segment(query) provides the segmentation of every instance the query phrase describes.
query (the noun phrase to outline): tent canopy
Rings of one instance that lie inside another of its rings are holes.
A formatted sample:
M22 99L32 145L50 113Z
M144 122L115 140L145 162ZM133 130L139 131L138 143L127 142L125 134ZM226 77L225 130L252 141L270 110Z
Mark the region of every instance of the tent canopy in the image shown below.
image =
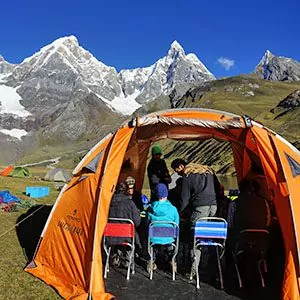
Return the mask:
M130 175L136 178L137 189L141 189L145 173L148 152L152 142L167 138L177 140L202 140L213 138L231 143L238 181L257 175L255 170L261 170L261 178L266 193L274 205L283 235L286 258L283 288L283 299L299 299L299 258L300 206L299 196L300 176L300 152L280 136L249 118L218 111L201 109L175 109L151 114L124 123L116 132L105 137L85 156L73 172L73 178L62 190L53 208L43 232L34 260L27 266L26 271L35 275L56 288L62 296L84 299L89 295L94 299L110 299L111 295L105 292L102 273L101 242L104 228L107 220L110 203L117 182Z
M0 176L8 176L14 168L13 166L7 166L0 174Z
M9 174L9 176L14 177L20 178L31 177L31 174L29 170L25 167L17 166L19 167L15 167Z
M50 181L54 181L69 182L71 178L71 176L67 170L63 168L54 168L56 169L52 169L45 175L44 180Z

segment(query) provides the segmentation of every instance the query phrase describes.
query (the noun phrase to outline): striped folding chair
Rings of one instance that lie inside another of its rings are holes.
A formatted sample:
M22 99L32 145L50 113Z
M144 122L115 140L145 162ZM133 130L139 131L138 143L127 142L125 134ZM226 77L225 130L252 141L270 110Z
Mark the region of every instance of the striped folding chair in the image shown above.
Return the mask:
M107 278L107 274L109 271L109 261L111 250L112 245L108 242L108 238L112 237L115 238L124 238L125 242L121 241L117 243L117 245L130 247L131 251L130 250L129 260L126 279L129 280L130 276L130 270L132 270L132 274L136 273L135 272L134 256L135 248L135 227L133 222L131 219L115 218L109 218L103 233L103 247L106 254L106 260L104 274L104 278ZM129 239L131 241L126 241Z
M201 288L200 287L199 278L199 266L201 258L201 248L205 246L210 247L215 247L217 256L219 274L221 289L224 288L222 272L221 264L221 260L224 254L225 250L225 244L227 236L227 223L225 219L214 217L205 217L207 218L202 218L198 220L195 224L194 239L194 248L193 246L194 253L199 250L200 254L197 258L197 255L194 256L196 267L197 285L197 289Z
M179 245L179 226L175 222L165 221L154 221L150 223L148 231L148 252L150 256L150 281L153 277L153 272L154 256L153 247L156 245L169 245L169 244L173 247L174 251L172 258L172 279L175 280L176 267L175 260L178 253ZM167 242L165 243L158 243L152 242L153 238L171 238L175 240L171 244Z

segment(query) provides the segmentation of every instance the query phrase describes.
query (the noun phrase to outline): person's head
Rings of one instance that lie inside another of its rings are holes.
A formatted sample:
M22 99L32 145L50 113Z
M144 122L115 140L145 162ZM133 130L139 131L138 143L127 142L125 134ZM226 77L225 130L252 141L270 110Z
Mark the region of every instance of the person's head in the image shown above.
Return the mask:
M158 183L155 189L155 191L156 195L159 200L164 199L166 199L168 196L168 190L166 185L162 183Z
M171 164L171 166L175 172L179 175L184 175L184 170L187 164L187 162L182 159L178 158L174 160L173 160Z
M132 176L128 176L125 180L125 182L127 186L127 193L128 195L132 195L134 191L135 181L135 180Z
M151 150L152 158L156 160L159 160L160 159L162 155L162 151L159 145L154 145L156 146L153 146Z
M121 182L117 184L116 189L116 194L126 194L127 189L127 185L123 182Z

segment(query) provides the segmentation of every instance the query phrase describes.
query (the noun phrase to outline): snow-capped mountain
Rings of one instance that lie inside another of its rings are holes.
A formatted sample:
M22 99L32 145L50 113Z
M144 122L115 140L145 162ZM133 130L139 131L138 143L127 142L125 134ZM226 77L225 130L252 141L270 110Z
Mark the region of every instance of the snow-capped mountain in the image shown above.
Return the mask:
M267 50L264 55L255 69L255 73L260 77L264 79L278 81L300 81L300 63L295 60L281 56L276 56Z
M117 71L114 67L110 67L99 61L89 52L79 45L77 38L73 36L58 39L16 65L7 62L0 56L0 140L19 140L32 136L39 132L40 137L47 140L56 139L74 141L85 135L97 132L98 127L115 124L141 107L162 95L168 95L178 85L196 84L216 79L194 54L186 54L180 44L176 40L172 43L167 55L148 67Z

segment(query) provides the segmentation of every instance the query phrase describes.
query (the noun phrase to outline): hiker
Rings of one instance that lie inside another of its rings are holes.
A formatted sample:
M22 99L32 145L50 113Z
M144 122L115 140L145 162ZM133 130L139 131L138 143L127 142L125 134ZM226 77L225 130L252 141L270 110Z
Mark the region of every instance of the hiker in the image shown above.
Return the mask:
M144 207L143 206L142 194L135 188L135 180L132 176L128 176L125 180L126 186L127 184L127 189L126 193L140 211L143 211Z
M153 202L148 209L148 219L150 223L154 221L168 221L173 222L179 225L179 215L176 209L167 198L168 196L168 190L166 185L162 183L158 183L155 189L156 195L158 201ZM163 245L164 250L167 259L171 264L171 257L172 259L174 248L170 245L174 242L174 238L162 237L158 237L154 238L151 238L151 242L157 244L157 246ZM156 247L154 249L154 261L155 261L159 249ZM148 272L150 272L151 265L149 261L147 268ZM153 270L157 269L155 262L153 264ZM175 265L174 268L177 269L177 265ZM172 226L171 224L167 226Z
M264 198L260 193L261 188L259 183L254 179L243 179L239 184L240 191L237 198L231 203L235 208L232 214L228 220L228 232L226 244L226 250L225 254L226 266L228 267L229 271L233 264L231 253L234 248L239 237L241 231L247 229L268 229L271 224L272 219L271 212L269 204L268 199Z
M150 201L152 202L156 200L157 200L155 192L156 184L161 183L165 184L168 189L168 184L171 183L171 177L170 175L164 159L161 158L162 154L162 151L160 145L156 145L152 147L151 151L152 157L148 165L147 169L147 173L148 175L150 188L151 192L151 196Z
M187 164L183 159L176 159L172 161L171 166L178 174L182 176L181 189L181 200L180 213L184 212L184 211L190 204L191 212L191 221L196 222L199 218L206 217L214 217L216 213L217 209L217 205L216 196L219 192L221 187L219 182L211 167L196 164L194 163Z
M194 254L193 247L194 226L196 222L203 217L215 217L217 210L217 202L216 195L220 193L220 184L212 168L194 163L187 164L187 162L182 159L176 159L172 161L171 166L177 174L182 176L181 199L180 214L186 219L190 220L190 255L191 261L194 261L191 270L191 275L195 276L196 266L194 258L196 254L200 259L200 250L197 250Z
M271 222L271 212L269 204L268 199L264 198L260 193L261 188L258 182L254 179L249 180L245 179L240 182L240 193L237 201L236 202L236 208L233 220L233 226L235 230L239 232L245 229L267 229Z
M123 218L132 220L136 228L140 225L141 220L139 211L133 201L126 195L127 187L126 183L119 183L117 186L116 191L111 201L109 212L109 218ZM123 265L123 267L128 267L129 257L130 251L123 246L117 246L121 243L126 241L122 238L116 237L111 237L109 241L112 246L113 253L112 258L112 264L115 266ZM135 240L136 248L138 251L141 247L139 236L136 230L135 233Z

